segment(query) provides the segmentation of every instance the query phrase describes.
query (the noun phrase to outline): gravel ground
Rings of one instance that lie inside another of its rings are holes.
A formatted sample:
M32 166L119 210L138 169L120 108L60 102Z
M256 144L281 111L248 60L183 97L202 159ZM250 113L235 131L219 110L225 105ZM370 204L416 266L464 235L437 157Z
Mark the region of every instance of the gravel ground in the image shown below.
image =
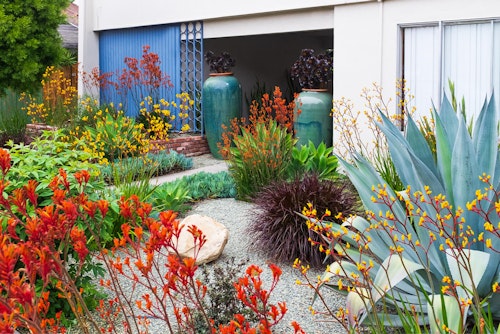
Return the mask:
M247 228L252 218L253 204L232 199L206 200L197 204L188 214L197 214L209 216L223 224L229 229L229 239L222 255L215 263L234 257L237 261L249 259L249 263L257 264L264 269L263 278L265 283L270 283L272 277L267 265L269 260L251 248L252 240L247 232ZM280 281L273 293L273 302L286 301L288 312L274 333L294 333L289 325L292 321L296 321L302 326L306 333L345 333L344 329L338 323L332 322L330 317L323 322L318 315L313 316L309 310L314 292L306 287L297 285L295 280L303 278L301 274L289 264L279 264L283 271ZM345 298L341 295L326 291L325 296L331 309L335 310L339 307L344 306ZM314 278L322 272L309 271L309 276ZM316 309L321 310L320 303L313 304Z
M251 247L252 241L247 229L252 220L252 216L256 208L254 204L232 199L215 199L198 202L186 215L197 214L208 216L225 225L229 230L229 239L220 258L211 264L219 264L234 258L236 263L249 262L242 269L242 273L248 264L255 264L264 269L262 277L267 289L272 280L272 275L267 265L270 261L264 256ZM322 319L320 315L312 315L310 309L313 296L313 291L306 287L297 285L295 281L304 279L298 270L292 268L291 264L278 264L283 272L279 282L272 294L272 303L286 301L288 312L279 325L275 327L274 333L293 333L293 329L289 326L292 321L297 321L307 334L338 333L346 333L343 328L331 318ZM193 157L193 169L220 164L224 161L215 159L209 154ZM334 310L344 305L345 299L342 295L331 292L325 292L325 297L329 307ZM164 323L151 319L148 333L166 333ZM311 269L308 276L314 278L322 273ZM323 309L320 303L316 302L313 307L320 313ZM73 328L69 333L80 333L80 331Z
M213 165L224 163L224 160L222 160L214 158L211 154L204 154L202 155L190 157L193 161L193 165L192 169L195 169Z

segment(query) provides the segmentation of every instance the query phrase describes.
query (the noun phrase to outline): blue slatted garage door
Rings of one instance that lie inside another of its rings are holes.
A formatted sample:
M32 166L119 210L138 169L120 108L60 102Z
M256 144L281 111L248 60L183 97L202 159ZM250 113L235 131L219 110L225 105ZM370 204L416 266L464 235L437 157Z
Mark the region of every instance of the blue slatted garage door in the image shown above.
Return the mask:
M179 66L180 62L180 25L158 25L158 26L102 31L99 38L99 64L101 73L107 73L111 72L115 73L115 80L126 66L124 62L125 57L132 57L140 60L142 56L144 46L149 45L150 51L158 54L161 61L161 68L162 72L168 74L174 87L170 89L164 88L160 91L160 96L168 101L175 100L175 94L180 92L181 86ZM116 105L121 102L125 107L125 111L127 115L133 117L138 115L139 107L137 104L137 98L133 98L131 94L122 102L123 96L119 95L113 88L109 87L101 92L101 103L108 103L112 102Z

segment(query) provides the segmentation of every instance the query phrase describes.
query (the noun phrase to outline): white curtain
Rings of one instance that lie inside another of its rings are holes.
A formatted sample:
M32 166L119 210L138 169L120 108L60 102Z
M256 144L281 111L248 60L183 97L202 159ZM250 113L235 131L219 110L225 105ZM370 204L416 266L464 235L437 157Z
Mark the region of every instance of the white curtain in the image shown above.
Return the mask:
M443 61L443 82L445 90L449 96L448 80L454 81L457 100L465 99L465 109L468 120L475 118L480 111L483 104L486 98L490 98L492 92L493 58L493 47L492 24L489 22L485 23L450 25L444 26Z
M410 101L408 106L410 109L415 106L416 110L414 115L415 120L424 115L429 115L429 111L432 106L432 102L439 104L440 72L440 66L439 59L440 49L439 26L425 27L414 27L404 29L404 78L406 81L406 87L409 88L409 94L413 95L414 99Z
M500 22L495 22L494 24L493 39L494 43L493 50L493 68L492 83L494 95L496 103L496 110L500 115Z
M436 25L404 28L403 73L407 86L415 96L414 104L417 108L416 117L428 115L432 100L438 109L443 91L450 97L448 79L455 84L455 94L459 102L464 97L467 117L470 121L477 116L486 98L490 98L494 89L497 110L500 114L500 22L485 21L477 23L446 23L442 25L442 30Z

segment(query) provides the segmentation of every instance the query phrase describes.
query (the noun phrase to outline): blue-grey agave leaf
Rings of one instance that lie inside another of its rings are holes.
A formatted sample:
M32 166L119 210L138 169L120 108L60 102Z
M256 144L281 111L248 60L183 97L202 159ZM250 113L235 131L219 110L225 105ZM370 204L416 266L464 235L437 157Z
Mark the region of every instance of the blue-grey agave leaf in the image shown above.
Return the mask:
M406 134L406 138L409 145L413 151L416 157L424 163L431 171L434 175L439 176L439 172L436 168L434 158L431 149L422 133L419 129L412 117L408 117L407 121Z
M377 124L386 137L386 138L394 165L399 176L403 183L411 177L412 172L411 168L406 168L409 167L404 161L408 161L409 157L407 153L409 149L409 145L402 135L399 129L382 113L380 115L382 122Z
M360 197L366 209L376 214L380 212L386 212L387 208L383 203L374 203L372 200L375 194L373 188L386 183L368 162L361 155L355 155L354 157L355 165L351 165L341 158L339 161L346 173L357 190ZM395 222L397 231L404 231L404 226L401 225L407 220L406 211L399 201L395 201L393 208L393 213L396 218ZM378 233L376 237L382 238L387 245L391 245L393 243L390 237L385 233ZM397 199L398 197L390 187L387 187L388 196ZM413 231L413 236L417 233Z
M476 154L472 140L468 132L465 122L462 118L459 124L457 135L453 148L451 160L451 166L453 182L454 210L460 208L464 209L463 217L465 217L466 223L470 226L476 235L479 235L481 228L478 226L481 221L476 213L466 210L466 203L474 199L476 190L480 188L479 175L477 167L478 163L476 158ZM474 245L483 246L481 242Z
M383 123L378 125L386 136L390 152L396 169L403 183L409 185L412 191L417 190L424 191L424 186L431 186L432 193L436 195L445 193L441 183L439 173L437 173L433 159L430 162L427 158L426 162L433 163L429 166L417 157L412 148L408 143L408 139L404 138L390 120L382 115ZM422 208L430 215L435 215L436 211L434 207L426 203L422 203ZM430 229L438 232L435 227L426 225ZM439 256L442 262L445 257ZM425 143L426 147L429 144Z
M439 114L440 119L443 125L448 137L451 141L450 140L450 145L452 145L457 132L458 126L458 121L457 114L453 108L446 94L443 94L443 97ZM438 113L434 108L434 114Z
M349 225L350 226L355 229L366 238L370 238L371 240L368 245L370 250L374 256L378 257L381 261L389 256L391 253L389 248L393 241L384 234L386 233L382 233L376 229L367 230L370 226L370 224L365 218L357 216L350 220Z
M354 154L354 161L355 165L351 165L344 160L339 158L339 161L353 184L356 188L361 199L364 205L367 209L376 213L386 208L384 205L373 203L372 198L374 195L373 188L382 185L387 184L380 176L365 158L358 154ZM399 221L404 221L407 213L401 205L395 207L395 215ZM397 196L393 190L387 187L388 195L397 198Z
M362 323L370 310L372 305L369 300L370 298L375 304L388 293L394 297L391 290L413 273L424 268L421 264L414 262L397 254L393 254L385 259L379 267L369 293L365 289L355 290L348 293L347 301L346 305L349 312L349 317L350 325L354 326L357 322ZM357 319L353 318L357 315Z
M483 126L483 122L485 121L486 111L489 105L488 101L486 96L481 109L481 110L475 122L472 133L473 137L474 138L478 137L478 135L481 130ZM494 98L492 95L492 99ZM493 107L494 109L494 104Z
M496 162L497 162L498 148L498 132L497 128L498 124L497 115L495 111L495 99L493 94L488 104L486 100L485 101L482 110L475 124L474 131L473 130L474 138L473 136L474 146L477 154L478 172L494 177Z
M382 120L382 124L377 124L386 137L390 152L396 169L403 183L411 186L412 190L423 189L423 185L427 185L432 184L434 187L433 191L437 193L442 193L443 189L439 175L436 170L433 162L429 167L428 164L434 161L429 160L425 154L424 161L419 158L408 141L387 117L381 114ZM416 137L413 133L412 138Z
M445 128L445 122L442 121L438 113L434 109L433 114L435 122L436 157L437 163L437 167L440 172L445 190L443 194L447 194L447 199L454 207L453 186L451 163L452 150L456 135L456 130L454 130L453 137L452 139ZM455 123L458 127L458 123L455 119ZM427 185L432 188L433 188L433 185ZM448 116L448 121L452 117ZM456 117L455 113L453 117Z

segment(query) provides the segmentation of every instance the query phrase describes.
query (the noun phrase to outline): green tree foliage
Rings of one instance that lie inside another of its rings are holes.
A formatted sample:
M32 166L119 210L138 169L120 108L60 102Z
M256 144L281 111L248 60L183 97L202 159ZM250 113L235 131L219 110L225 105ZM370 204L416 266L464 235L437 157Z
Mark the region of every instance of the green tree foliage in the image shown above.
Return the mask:
M59 24L64 23L65 19L63 11L69 4L71 0L0 0L0 94L8 87L19 92L24 91L33 92L38 86L46 67L50 65L57 65L61 57L63 51L61 39L57 30Z

